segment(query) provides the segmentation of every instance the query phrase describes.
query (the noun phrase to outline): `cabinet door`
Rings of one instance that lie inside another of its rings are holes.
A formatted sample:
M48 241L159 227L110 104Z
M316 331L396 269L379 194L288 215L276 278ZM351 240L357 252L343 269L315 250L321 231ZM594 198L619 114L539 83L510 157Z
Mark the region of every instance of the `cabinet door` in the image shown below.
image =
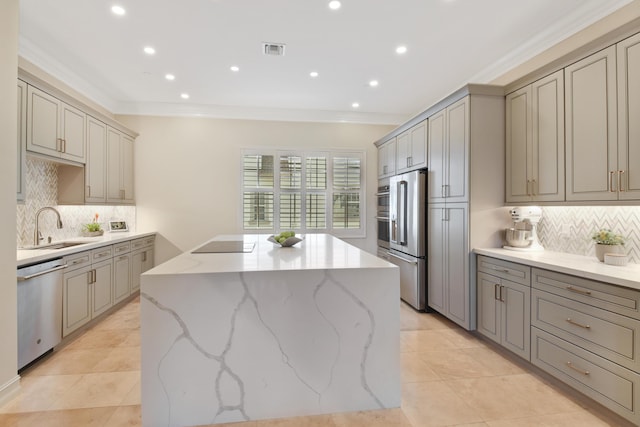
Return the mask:
M87 162L85 168L85 181L86 185L85 196L85 202L105 203L106 199L107 149L107 126L103 123L89 116L87 123Z
M445 237L443 223L445 216L445 204L432 204L428 205L427 228L427 233L428 237L427 242L427 276L428 280L427 287L427 305L442 314L445 314L445 294L446 278L444 269L445 261Z
M60 126L62 142L61 152L60 156L65 159L81 163L85 163L86 159L85 150L86 122L86 114L79 110L66 104L61 102L60 112L61 112L60 120L61 120Z
M86 267L68 272L63 275L63 337L69 334L91 320L91 266Z
M128 136L123 134L121 138L121 178L122 198L124 203L134 203L134 140Z
M563 71L561 70L536 82L531 85L532 117L532 134L531 159L529 163L531 170L531 192L535 201L565 201L565 163L564 154L565 150L564 135L564 78Z
M154 264L154 248L147 248L144 253L142 261L143 263L142 268L142 272L145 272L153 268Z
M465 97L447 108L447 112L445 164L445 193L447 202L464 202L468 200L470 139L469 130L469 98Z
M532 157L531 152L532 130L531 85L506 95L506 201L510 203L527 202L531 200L531 172L532 168L531 161Z
M499 293L500 279L482 272L477 272L477 328L478 332L496 342L501 343L501 334L500 325L501 319L499 301Z
M428 203L444 201L444 172L445 150L446 126L446 108L428 118L428 150L429 154L428 159Z
M396 142L396 164L397 172L401 173L410 169L411 143L411 135L409 129L398 136Z
M107 202L119 202L122 200L121 185L121 134L116 130L109 127L107 129Z
M145 250L139 250L131 253L131 293L140 289L140 275L144 272L143 268L145 256Z
M24 201L26 194L25 180L24 179L26 155L26 144L27 92L27 84L19 80L18 79L17 88L17 201Z
M112 260L110 259L101 263L93 264L92 268L94 273L94 277L92 297L92 319L108 309L113 306L112 288L113 278L112 265Z
M500 290L501 306L501 342L504 347L524 358L530 361L530 304L531 292L530 287L505 280L501 280L502 285Z
M445 316L451 320L469 330L473 327L471 318L470 307L469 259L468 242L468 211L467 204L461 203L456 205L447 204L444 221L446 230L445 258L446 292L446 309Z
M565 68L566 132L566 200L571 201L580 201L613 200L617 199L617 133L616 76L616 47L612 46Z
M618 75L618 127L619 133L618 138L619 200L640 200L640 120L637 120L640 116L640 35L636 35L623 41L617 45Z
M410 133L411 147L409 155L410 159L409 158L410 165L412 170L423 168L427 166L427 119L410 129Z
M60 122L60 102L52 96L31 86L28 86L27 150L56 157L60 156L61 145L59 128Z
M130 254L114 257L114 299L114 304L116 304L130 295L131 288L130 287L131 280L130 279L130 269L131 263Z

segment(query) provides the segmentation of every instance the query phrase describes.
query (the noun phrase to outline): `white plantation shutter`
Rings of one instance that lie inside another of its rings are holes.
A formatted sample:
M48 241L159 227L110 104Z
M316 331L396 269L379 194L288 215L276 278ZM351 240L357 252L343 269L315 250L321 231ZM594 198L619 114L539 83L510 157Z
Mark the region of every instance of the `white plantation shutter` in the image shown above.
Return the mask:
M327 232L343 237L363 237L365 232L364 214L364 152L292 152L288 151L267 153L263 152L243 152L243 228L247 230L268 230L273 233L292 229L298 233Z

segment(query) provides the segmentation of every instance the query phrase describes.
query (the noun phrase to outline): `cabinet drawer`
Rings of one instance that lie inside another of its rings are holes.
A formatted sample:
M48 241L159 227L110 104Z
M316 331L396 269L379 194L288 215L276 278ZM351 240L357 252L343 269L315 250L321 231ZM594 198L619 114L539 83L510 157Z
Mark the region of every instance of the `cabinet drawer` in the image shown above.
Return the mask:
M530 280L531 268L527 266L479 255L477 259L477 270L495 276L528 286L530 285Z
M536 328L532 328L532 363L622 416L636 424L640 424L640 375L554 336Z
M148 237L136 239L131 241L131 250L133 250L154 245L155 240L155 236L150 236Z
M131 243L132 242L129 241L125 242L113 245L113 252L114 256L118 256L117 255L129 253L131 250Z
M67 265L66 271L74 270L74 269L83 267L91 264L91 251L84 251L86 252L81 252L68 255L64 257L64 260Z
M96 262L105 260L109 258L112 258L113 254L113 247L111 246L107 246L99 248L98 248L91 251L91 256L92 262Z
M588 304L600 308L635 318L640 320L640 292L635 290L554 272L532 268L532 287Z
M532 325L555 335L594 353L635 371L640 371L640 362L639 358L640 348L639 336L640 330L640 321L603 310L578 302L535 289L532 292L533 301L532 308Z

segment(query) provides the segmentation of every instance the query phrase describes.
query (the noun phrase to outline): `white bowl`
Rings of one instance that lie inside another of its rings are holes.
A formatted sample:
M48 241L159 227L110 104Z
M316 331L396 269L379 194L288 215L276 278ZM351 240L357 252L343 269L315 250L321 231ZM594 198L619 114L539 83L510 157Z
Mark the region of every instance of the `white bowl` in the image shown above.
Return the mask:
M282 244L278 242L275 238L275 236L271 235L273 236L268 237L267 240L275 244L279 245L283 247L290 247L304 240L300 238L295 236L287 238Z
M609 265L622 266L626 266L628 261L627 255L623 254L611 253L605 253L604 256L604 263Z

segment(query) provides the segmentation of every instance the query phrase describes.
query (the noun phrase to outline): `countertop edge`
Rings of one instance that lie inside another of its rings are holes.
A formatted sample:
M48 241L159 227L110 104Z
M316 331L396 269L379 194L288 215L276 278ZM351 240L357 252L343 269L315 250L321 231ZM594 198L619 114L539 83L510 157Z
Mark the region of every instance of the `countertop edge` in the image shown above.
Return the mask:
M35 249L23 250L17 249L17 268L36 263L54 259L89 250L120 243L126 241L133 240L158 234L154 231L149 232L131 232L115 234L108 233L98 238L95 237L91 238L81 237L65 239L64 241L85 241L88 243L67 248L54 250L40 249Z
M498 248L473 248L474 253L530 266L606 283L633 289L640 290L640 264L629 264L625 266L616 266L608 265L598 261L595 257L591 257L551 251L537 252L521 252Z

